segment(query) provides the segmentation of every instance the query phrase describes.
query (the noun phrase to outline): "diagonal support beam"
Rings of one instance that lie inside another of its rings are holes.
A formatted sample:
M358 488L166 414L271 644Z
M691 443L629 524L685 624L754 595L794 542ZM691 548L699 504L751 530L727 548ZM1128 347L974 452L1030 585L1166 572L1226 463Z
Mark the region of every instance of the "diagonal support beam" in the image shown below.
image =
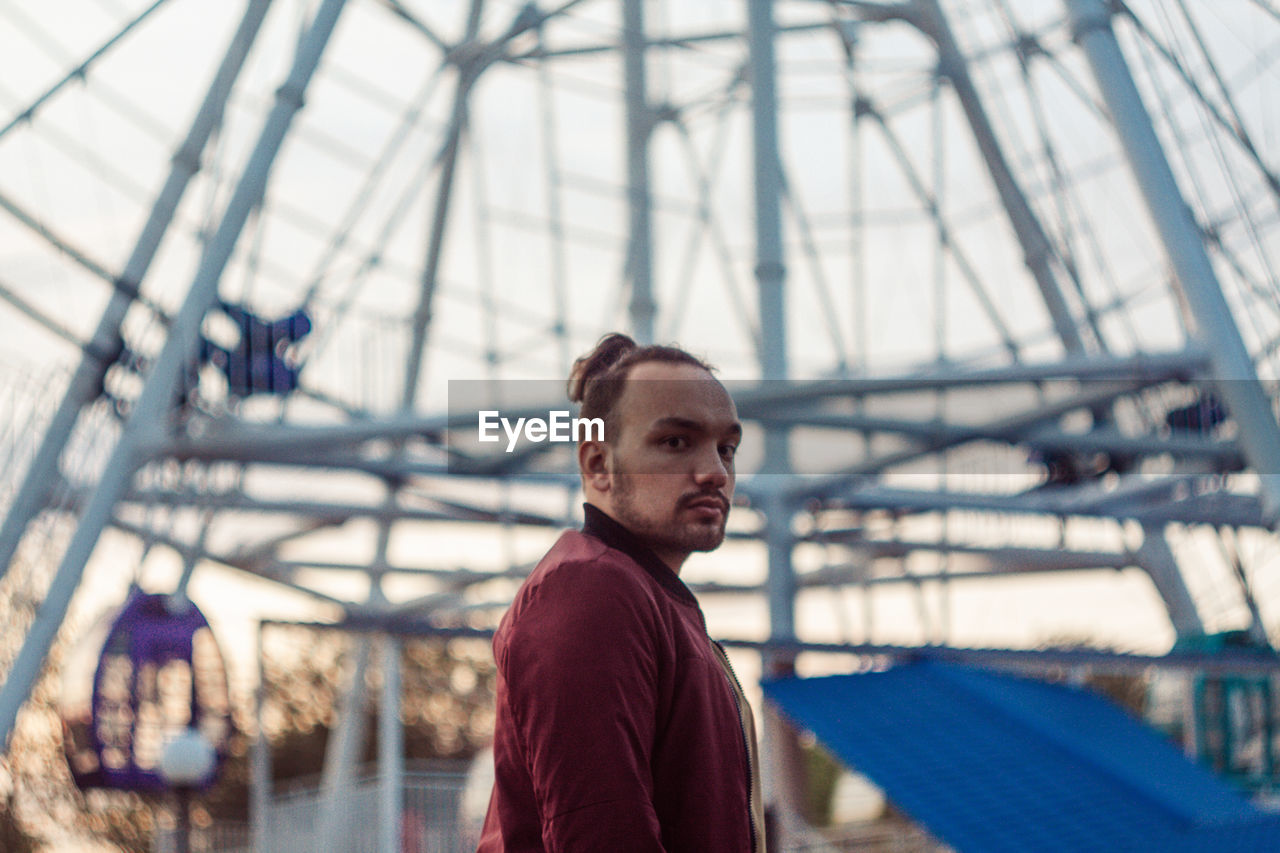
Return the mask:
M1156 383L1152 380L1135 380L1127 382L1109 383L1033 409L1012 414L976 426L955 428L937 437L920 441L914 447L869 458L847 468L809 483L801 480L792 486L792 494L798 498L832 494L862 479L878 475L891 468L911 461L923 455L949 449L971 441L997 439L1015 443L1027 430L1060 418L1070 412L1107 405L1118 397L1133 393Z
M1024 260L1036 282L1058 336L1068 353L1080 353L1086 351L1086 345L1050 265L1053 254L1053 246L1040 223L1005 156L977 89L969 73L967 60L959 47L937 0L915 0L914 9L904 17L933 41L938 49L939 73L950 80L1024 254Z
M1280 429L1207 253L1202 234L1183 197L1111 27L1109 6L1102 0L1065 0L1074 39L1083 47L1141 193L1177 275L1177 281L1197 320L1193 336L1208 349L1214 385L1238 426L1241 446L1260 481L1264 515L1272 527L1280 517Z
M441 165L420 286L419 299L413 315L405 381L401 395L403 408L411 409L417 397L428 331L431 323L434 301L453 191L462 135L467 122L469 94L482 67L473 61L459 63L450 118L441 152L438 159ZM475 37L483 0L473 0L467 35L469 41Z
M1179 638L1191 636L1202 636L1205 630L1195 602L1187 586L1174 554L1165 537L1163 525L1152 523L1142 524L1143 542L1135 553L1136 562L1148 575L1165 605L1176 634Z
M156 0L152 4L141 12L114 35L14 117L0 129L0 137L4 136L16 127L32 120L43 105L63 88L71 82L85 80L89 69L168 0Z
M433 316L433 307L463 133L467 129L470 93L483 72L494 63L503 60L508 44L518 36L538 26L544 21L573 7L580 0L570 0L554 10L544 13L532 10L532 4L518 12L507 31L492 42L482 42L478 37L485 0L471 0L463 39L445 58L458 68L449 122L438 158L441 168L436 191L426 253L421 277L418 302L413 313L405 379L401 397L403 408L410 410L417 398L428 334Z
M195 354L200 323L216 300L218 283L247 218L263 197L268 175L293 119L303 102L303 96L346 0L325 0L298 46L291 72L277 92L276 102L265 123L241 179L227 206L218 229L207 247L180 311L175 317L168 336L98 484L83 513L29 633L0 691L0 740L8 741L19 710L35 683L81 579L85 565L119 498L125 493L149 442L153 442L171 407L182 372Z
M42 442L0 528L0 578L6 572L27 525L46 502L57 479L57 464L83 407L101 394L104 376L121 345L120 326L155 255L192 176L199 170L201 155L210 136L220 123L228 96L260 28L272 0L251 0L187 135L174 156L172 168L112 294L58 408L45 431Z

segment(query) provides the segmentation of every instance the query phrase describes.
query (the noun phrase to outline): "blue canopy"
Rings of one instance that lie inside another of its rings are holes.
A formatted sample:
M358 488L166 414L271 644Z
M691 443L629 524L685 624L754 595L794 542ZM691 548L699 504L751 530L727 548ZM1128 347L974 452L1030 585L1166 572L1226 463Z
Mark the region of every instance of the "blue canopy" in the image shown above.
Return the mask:
M1187 759L1176 747L1118 707L1090 691L950 664L920 661L881 672L766 682L764 694L800 727L811 731L833 754L874 781L898 807L959 853L1066 851L1157 851L1161 853L1214 853L1280 851L1280 817L1259 810L1207 770Z

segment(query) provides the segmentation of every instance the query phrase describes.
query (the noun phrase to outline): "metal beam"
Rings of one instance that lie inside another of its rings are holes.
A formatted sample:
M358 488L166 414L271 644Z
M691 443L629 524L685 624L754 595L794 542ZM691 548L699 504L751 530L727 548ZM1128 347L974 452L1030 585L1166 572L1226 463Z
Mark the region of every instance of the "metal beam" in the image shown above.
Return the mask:
M1039 427L1016 436L994 434L986 437L1032 448L1064 450L1080 453L1115 453L1146 457L1169 456L1206 459L1226 469L1240 469L1246 462L1235 440L1219 440L1182 435L1127 435L1113 428L1096 429L1085 432L1072 432L1050 427ZM970 441L976 439L969 427L938 421L923 421L869 416L862 413L807 413L799 412L755 419L762 423L781 423L794 427L805 427L874 434L895 434L923 441Z
M230 568L248 573L293 591L309 596L321 605L334 605L345 610L352 603L271 573L272 565L263 566L237 560L234 556L198 549L194 546L147 528L116 518L111 523L112 527L135 536L144 541L148 541L167 547L184 559L205 560L221 564Z
M378 722L378 817L378 830L377 847L379 853L397 853L401 852L402 803L404 796L404 734L401 719L401 646L399 638L391 634L381 637L381 662L382 686Z
M1014 441L1027 430L1040 424L1060 418L1068 413L1108 403L1120 392L1138 391L1148 383L1136 381L1119 387L1110 386L1047 403L1038 408L967 428L958 428L948 435L920 442L916 447L869 458L834 474L811 477L809 481L797 482L791 486L793 495L812 497L840 489L852 482L862 480L914 460L922 455L946 450L971 441L998 439Z
M264 853L273 849L270 845L272 775L270 742L267 733L265 707L267 677L263 646L263 623L259 621L256 629L255 658L257 678L253 693L254 701L255 732L251 743L249 761L249 809L251 846L249 853Z
M282 514L324 518L333 523L341 523L353 518L493 524L500 521L543 527L559 527L565 519L530 512L496 509L486 512L452 512L399 505L344 503L333 501L255 499L241 492L203 493L156 489L129 491L120 498L121 504L136 503L143 507L151 507L160 502L170 506L188 506L196 508L258 514Z
M1220 522L1255 528L1263 523L1257 497L1243 494L1196 494L1198 481L1214 482L1217 475L1192 474L1153 478L1136 474L1122 479L1119 489L1035 489L1015 494L896 488L852 479L837 489L809 475L784 476L784 485L796 493L820 497L829 508L925 513L955 509L1016 515L1132 519L1155 522L1216 523L1214 513L1221 513ZM304 516L319 515L335 522L356 518L377 518L389 511L378 505L298 500L258 500L235 494L206 495L165 490L136 490L121 499L145 509L160 500L172 505L240 512ZM392 517L411 521L490 524L500 520L543 528L564 526L565 518L520 511L515 514L496 509L485 515L447 512L402 506L395 509ZM739 492L761 498L777 487L775 475L753 475L743 478ZM730 532L730 538L757 539L764 531ZM1189 488L1194 496L1170 503L1171 493ZM1124 487L1131 481L1138 489L1132 494Z
M922 367L906 373L856 379L787 381L763 384L729 383L740 414L747 419L771 420L786 406L832 398L856 398L997 384L1037 383L1054 380L1085 381L1144 379L1150 384L1192 376L1207 366L1208 356L1202 349L1194 348L1172 352L1139 354L1121 357L1108 356L1068 358L1056 362L989 367ZM365 419L330 425L251 424L234 421L210 422L197 438L189 435L163 441L155 448L154 457L256 459L260 455L278 455L305 445L308 451L357 444L369 441L425 437L460 429L476 429L476 411L458 411L436 415L419 415L408 411L378 419ZM546 416L547 412L566 406L558 391L543 405L503 409L508 418Z
M726 647L749 649L762 652L783 651L793 655L801 653L838 654L901 662L928 659L983 666L1011 667L1031 671L1058 671L1080 667L1102 672L1146 673L1153 667L1214 674L1280 674L1280 656L1270 650L1235 649L1218 653L1174 652L1163 655L1150 655L1085 648L1015 649L1007 648L971 648L940 645L912 646L897 645L799 642L784 643L732 638L719 640ZM493 630L458 627L443 627L422 619L405 619L397 622L394 629L398 635L485 640L492 639ZM367 617L356 617L336 623L265 620L262 624L369 633L386 632L387 625Z
M1143 543L1135 553L1137 563L1148 575L1164 603L1177 637L1202 636L1205 632L1204 625L1175 557L1165 537L1163 524L1143 524Z
M755 276L758 292L760 375L764 381L788 379L785 245L782 240L781 198L785 187L778 141L775 45L777 33L772 0L748 0L749 71L752 97L753 163L755 226ZM787 427L776 425L765 427L761 488L758 503L765 516L766 579L771 639L794 639L796 582L793 561L794 540L791 524L795 507L782 484L790 469ZM793 815L799 813L803 771L797 733L775 713L765 713L761 763L766 769L764 801L778 820L779 834L784 835ZM783 676L794 670L794 655L770 651L761 657L765 677Z
M119 440L84 511L22 647L0 691L0 740L8 741L20 707L30 694L103 527L108 523L118 500L124 494L143 456L142 451L161 431L183 372L195 354L200 325L216 299L219 280L249 213L260 203L271 166L297 111L301 108L304 93L346 0L324 0L298 47L289 76L277 92L276 102L266 121L242 177L226 207L221 222L202 257L194 279Z
M782 237L781 200L784 184L778 143L775 50L776 29L772 0L750 0L748 7L753 144L755 231L755 277L757 281L760 331L759 349L761 378L767 381L785 380L788 374L785 293L785 250ZM787 429L781 425L765 426L762 477L774 479L765 486L763 508L766 518L765 538L768 555L768 589L771 637L793 638L795 577L792 565L791 511L781 488L768 489L769 484L777 487L790 470Z
M325 750L321 786L321 807L312 842L314 851L351 849L358 834L363 835L368 829L355 827L351 822L354 812L351 792L355 779L355 767L359 760L365 728L366 674L371 652L372 636L362 633L356 640L356 650L349 681L344 691L336 714L337 722Z
M482 59L481 52L455 49L451 56L458 69L450 117L439 159L441 165L420 285L419 299L412 317L410 342L407 354L407 366L401 398L404 410L411 410L417 397L427 336L433 312L433 305L451 202L462 134L467 122L468 101L472 87L487 64ZM472 0L462 47L474 47L483 6L483 0Z
M1119 571L1116 566L1070 565L1030 565L959 572L942 572L916 573L892 576L865 577L865 567L850 564L846 566L835 565L823 570L824 576L810 581L806 575L802 584L807 587L866 587L908 585L915 586L928 582L950 584L955 581L990 580L994 578L1014 578L1026 575L1102 570L1109 571Z
M38 97L0 129L0 139L17 126L31 121L42 105L69 83L76 81L84 81L91 66L107 53L168 0L156 0L141 12L63 77Z
M1207 253L1201 231L1183 197L1110 25L1110 7L1102 0L1065 0L1073 36L1085 52L1140 190L1198 326L1191 334L1208 350L1213 384L1238 426L1241 445L1260 481L1264 513L1270 526L1280 520L1280 429Z
M823 534L805 540L839 545L852 551L867 552L866 559L887 558L901 558L917 552L963 555L984 559L992 564L1008 565L1016 572L1021 565L1031 565L1065 571L1087 568L1122 569L1136 564L1134 554L1123 552L1071 550L1010 546L982 546L963 543L914 540L863 539L855 535L846 537ZM837 563L802 574L802 584L821 583L823 575L833 571L846 572L851 565L847 563ZM955 577L964 576L965 572L954 572Z
M936 0L914 0L914 12L905 17L934 42L938 50L939 72L950 80L1024 254L1024 260L1037 284L1057 334L1067 353L1082 353L1087 348L1050 264L1053 254L1053 247L1009 165L977 90L969 74L967 60L956 42L945 16Z
M56 337L78 349L87 357L108 364L115 359L118 353L110 352L99 352L93 349L62 323L48 315L15 293L13 288L0 280L0 299ZM4 562L0 561L0 567Z
M1261 526L1262 520L1261 509L1255 497L1246 495L1201 495L1174 503L1152 506L1094 506L1075 497L1071 489L1055 490L1047 489L1011 494L999 494L968 492L942 492L920 489L908 489L872 484L826 496L829 503L842 509L907 513L927 513L963 510L1013 515L1048 516L1060 518L1080 517L1133 519L1144 522L1227 523L1237 526Z
M629 305L631 328L640 344L653 343L656 306L653 290L652 204L649 171L649 145L654 123L654 112L648 101L644 12L644 0L623 0L623 50L624 90L626 106L626 149L629 234L625 276L629 282L631 295Z
M788 376L785 295L785 250L782 237L781 200L784 184L778 144L775 51L776 28L771 0L750 0L748 7L752 110L755 231L755 277L757 281L760 330L759 352L761 378L767 381L785 380ZM792 540L790 536L791 511L780 488L764 496L765 536L768 555L768 588L771 637L788 638L794 637L794 572L791 562ZM790 472L786 428L775 425L765 427L763 476L779 478Z
M1069 356L1053 362L994 366L952 365L923 365L902 373L852 379L830 379L757 385L730 383L740 413L753 418L773 406L829 397L863 397L878 394L896 394L917 391L934 391L994 384L1035 383L1057 380L1085 381L1142 379L1152 383L1195 376L1211 365L1207 349L1197 345L1173 352L1141 353L1125 356Z
M120 326L164 237L192 176L199 170L201 155L209 138L221 122L226 102L272 0L250 0L238 27L185 138L174 155L170 171L102 315L59 406L46 428L40 445L0 527L0 578L7 570L26 527L45 504L57 479L57 464L83 407L101 395L105 373L121 348Z
M683 35L649 38L642 43L647 48L688 47L694 45L716 42L740 42L743 35L740 29L692 32ZM618 51L616 42L597 42L570 47L551 49L536 47L506 57L508 61L515 62L572 56L611 53ZM830 19L808 23L798 23L776 26L775 31L780 34L805 33L830 30L832 26Z

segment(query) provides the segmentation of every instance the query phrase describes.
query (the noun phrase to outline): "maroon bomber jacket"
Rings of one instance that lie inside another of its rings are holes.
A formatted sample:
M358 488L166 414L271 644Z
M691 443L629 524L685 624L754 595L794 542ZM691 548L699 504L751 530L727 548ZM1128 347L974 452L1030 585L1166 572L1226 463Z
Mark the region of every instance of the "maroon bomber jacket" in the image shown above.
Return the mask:
M588 503L583 532L565 532L523 584L494 636L493 648L498 667L494 753L496 778L478 853L757 853L763 850L758 769L750 711L721 648L707 637L703 615L693 594L653 552L609 516Z

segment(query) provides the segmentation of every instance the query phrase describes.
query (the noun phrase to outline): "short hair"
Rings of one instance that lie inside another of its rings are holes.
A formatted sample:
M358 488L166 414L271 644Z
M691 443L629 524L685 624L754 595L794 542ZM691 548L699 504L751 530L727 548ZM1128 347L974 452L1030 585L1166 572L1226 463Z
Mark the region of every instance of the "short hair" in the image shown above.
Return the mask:
M568 394L570 401L581 404L579 415L583 419L600 418L604 419L606 443L616 439L616 430L610 417L625 387L625 381L631 368L641 363L654 362L692 365L713 375L714 367L677 346L661 345L640 346L629 336L619 333L610 333L601 338L593 350L577 359L572 366L568 381Z

